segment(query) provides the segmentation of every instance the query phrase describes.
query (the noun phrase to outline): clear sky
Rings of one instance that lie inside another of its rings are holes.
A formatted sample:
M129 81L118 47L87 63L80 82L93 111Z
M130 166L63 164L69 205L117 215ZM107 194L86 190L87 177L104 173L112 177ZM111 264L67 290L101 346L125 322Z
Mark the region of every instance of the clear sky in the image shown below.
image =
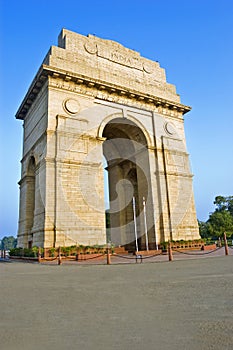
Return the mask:
M227 0L120 0L116 1L50 0L31 1L27 0L1 0L0 5L0 113L0 216L0 237L17 234L18 208L19 192L17 183L20 178L20 162L22 155L22 121L15 120L15 114L50 45L57 45L57 39L62 27L84 35L91 34L116 41L127 47L140 52L142 56L159 61L161 66L166 69L167 81L176 85L182 103L193 107L192 111L185 116L185 126L188 150L194 177L194 191L196 203L197 217L201 220L207 220L210 212L214 210L213 201L216 195L233 195L233 19L233 0Z

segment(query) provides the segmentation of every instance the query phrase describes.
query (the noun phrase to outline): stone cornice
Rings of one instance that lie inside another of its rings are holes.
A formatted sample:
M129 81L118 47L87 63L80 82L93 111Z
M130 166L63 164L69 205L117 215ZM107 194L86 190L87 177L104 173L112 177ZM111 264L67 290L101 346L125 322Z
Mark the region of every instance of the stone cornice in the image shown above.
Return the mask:
M190 111L191 107L172 101L167 100L153 95L140 93L133 89L126 89L123 87L115 85L112 83L106 82L102 80L92 79L86 76L72 72L66 71L56 67L52 67L47 65L42 65L39 70L30 87L25 97L16 114L16 118L23 120L34 101L38 93L44 84L48 79L48 77L52 77L66 82L71 82L80 86L91 89L92 93L92 96L101 98L97 95L99 91L104 93L105 100L109 94L109 101L112 101L111 96L112 94L127 98L127 100L131 99L135 101L144 102L144 104L148 104L152 110L159 107L164 108L167 110L176 111L182 115Z
M37 95L43 86L46 81L47 81L48 71L44 70L43 65L42 65L38 71L27 92L16 114L16 119L20 119L24 120L25 117L27 113L35 99Z

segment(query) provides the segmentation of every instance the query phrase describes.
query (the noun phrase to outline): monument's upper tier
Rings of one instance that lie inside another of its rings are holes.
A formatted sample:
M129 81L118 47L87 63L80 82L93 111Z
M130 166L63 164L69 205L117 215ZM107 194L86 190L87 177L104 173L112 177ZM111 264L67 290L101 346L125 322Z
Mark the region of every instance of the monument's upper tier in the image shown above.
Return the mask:
M180 104L180 98L176 91L175 86L166 82L165 70L160 67L159 63L143 57L136 51L129 49L118 43L110 40L102 39L92 35L85 36L63 29L60 34L58 40L58 46L52 46L45 58L27 94L16 115L16 118L23 119L34 96L33 89L38 88L48 75L56 75L63 76L78 83L82 82L109 89L112 91L121 91L121 93L131 94L131 96L139 95L145 98L161 100L171 106L182 109L183 113L188 112L191 108Z

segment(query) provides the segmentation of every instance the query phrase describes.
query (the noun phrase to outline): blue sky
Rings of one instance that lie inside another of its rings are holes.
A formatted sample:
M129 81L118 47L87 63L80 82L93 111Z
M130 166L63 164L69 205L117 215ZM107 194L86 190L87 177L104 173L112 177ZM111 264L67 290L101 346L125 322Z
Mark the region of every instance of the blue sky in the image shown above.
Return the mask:
M233 0L212 1L198 0L183 1L179 0L146 0L140 1L134 0L113 2L109 1L81 1L77 0L53 1L1 0L0 5L0 104L1 110L0 119L0 237L17 234L19 192L17 183L20 178L20 162L22 154L22 122L15 119L15 114L31 82L51 45L57 45L57 39L62 27L84 35L91 34L116 41L127 47L140 52L142 56L159 61L161 66L166 69L167 81L175 85L183 103L192 106L192 111L185 116L185 126L188 150L194 177L194 191L198 219L206 221L210 212L214 210L213 201L216 195L233 195L233 69Z

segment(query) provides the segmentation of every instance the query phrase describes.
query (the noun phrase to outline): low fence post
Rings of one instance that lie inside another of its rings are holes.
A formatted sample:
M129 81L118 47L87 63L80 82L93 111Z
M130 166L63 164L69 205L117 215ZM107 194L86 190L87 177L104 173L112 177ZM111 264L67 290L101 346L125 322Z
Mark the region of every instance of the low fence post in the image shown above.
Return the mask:
M224 239L225 251L225 255L229 255L228 246L226 235L225 231L223 235Z
M78 261L79 259L79 250L77 246L76 251L75 260Z
M61 248L59 245L58 256L58 265L61 265L62 263L61 252Z
M41 263L41 247L39 247L38 250L38 263Z
M110 265L111 263L110 249L111 248L107 247L107 264Z
M168 245L168 253L169 261L173 261L173 255L172 250L171 243L169 240Z

